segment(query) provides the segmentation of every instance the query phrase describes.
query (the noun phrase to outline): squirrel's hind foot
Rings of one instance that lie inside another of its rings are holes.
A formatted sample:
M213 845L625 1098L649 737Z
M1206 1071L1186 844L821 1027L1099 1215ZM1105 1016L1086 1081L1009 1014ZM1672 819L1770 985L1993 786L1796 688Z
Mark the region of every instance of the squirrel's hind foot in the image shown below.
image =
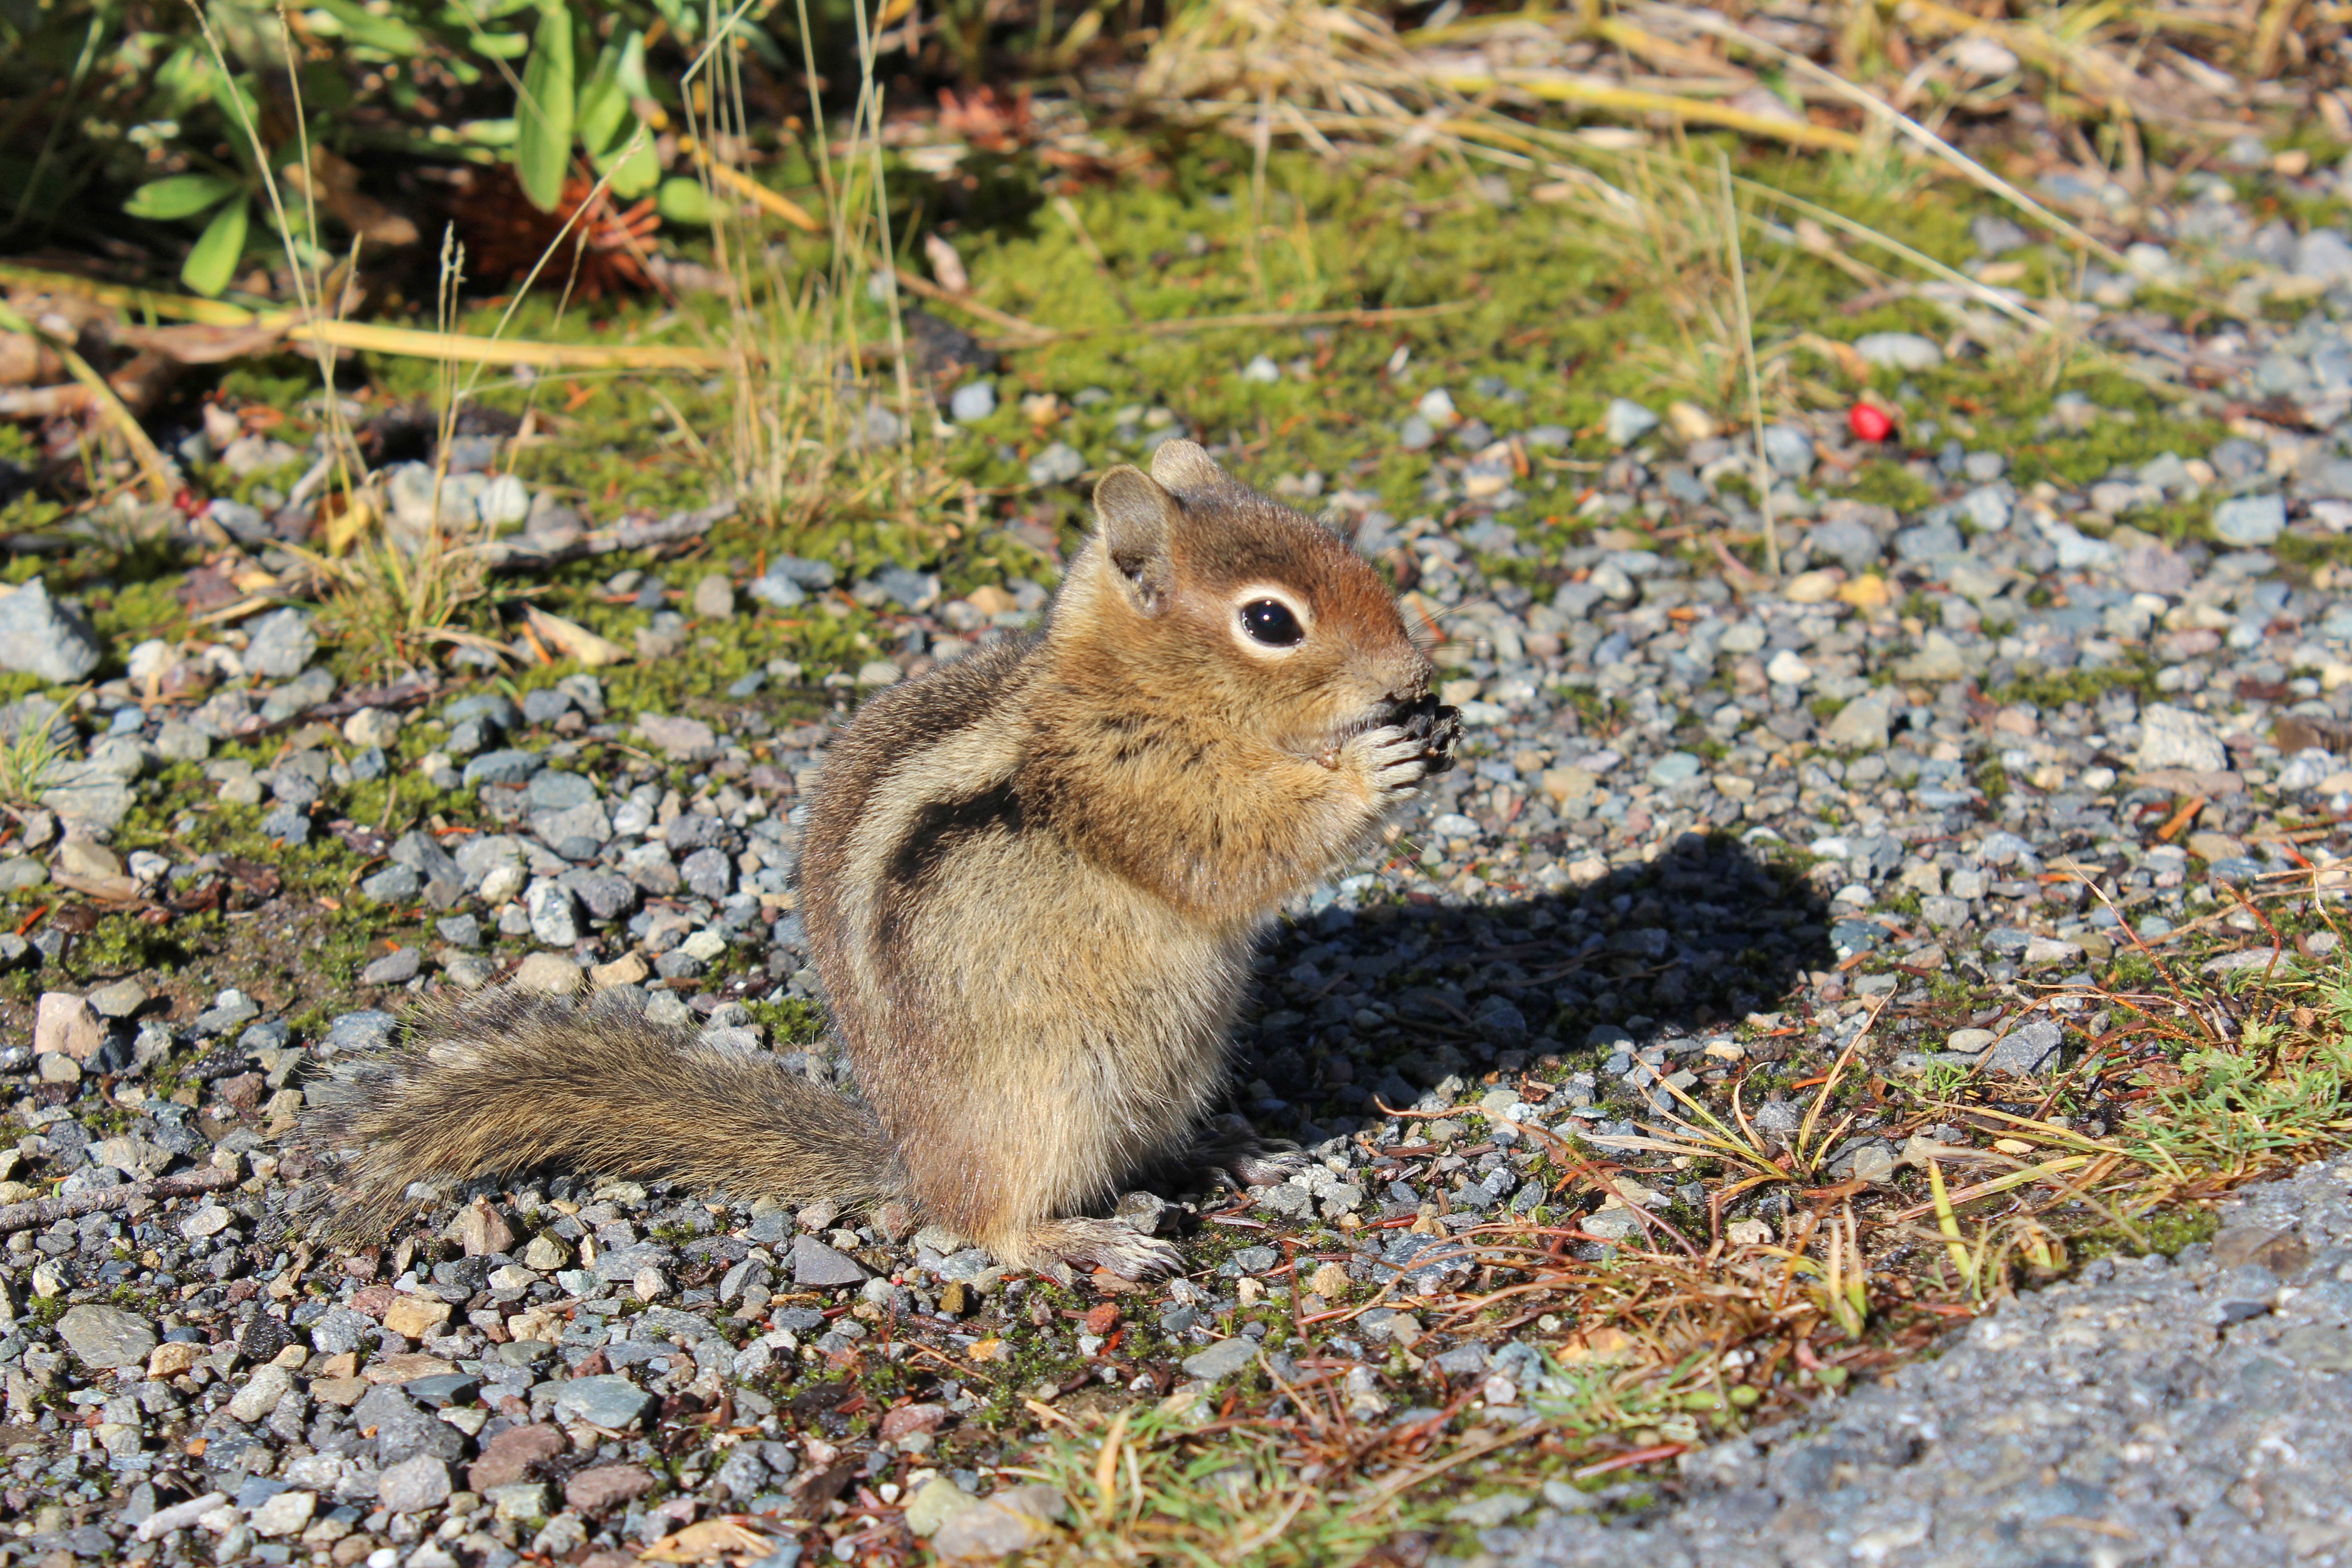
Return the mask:
M1033 1260L1054 1257L1067 1262L1102 1268L1129 1280L1182 1271L1183 1255L1172 1244L1142 1235L1122 1221L1085 1218L1074 1218L1043 1223L1024 1237L1020 1251Z
M1217 1184L1245 1188L1279 1185L1307 1166L1312 1157L1286 1141L1263 1139L1245 1127L1223 1129L1204 1135L1192 1149L1186 1162L1195 1174Z

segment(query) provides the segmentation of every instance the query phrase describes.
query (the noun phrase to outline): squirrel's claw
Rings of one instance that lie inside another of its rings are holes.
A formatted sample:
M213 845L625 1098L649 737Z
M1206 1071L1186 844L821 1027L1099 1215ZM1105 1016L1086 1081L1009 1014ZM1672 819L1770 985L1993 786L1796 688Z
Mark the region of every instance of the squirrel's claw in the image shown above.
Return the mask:
M1307 1166L1310 1157L1287 1141L1262 1139L1248 1131L1223 1131L1205 1137L1194 1149L1189 1162L1194 1172L1218 1184L1242 1188L1278 1185Z
M1036 1238L1040 1247L1067 1261L1102 1268L1129 1280L1181 1271L1183 1256L1173 1245L1144 1235L1119 1220L1072 1219L1054 1222L1042 1228Z

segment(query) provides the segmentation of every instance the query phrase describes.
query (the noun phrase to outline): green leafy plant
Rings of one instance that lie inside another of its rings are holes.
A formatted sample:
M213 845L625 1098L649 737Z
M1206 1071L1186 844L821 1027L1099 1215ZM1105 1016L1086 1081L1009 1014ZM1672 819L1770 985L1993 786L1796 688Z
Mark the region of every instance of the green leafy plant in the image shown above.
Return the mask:
M551 210L559 203L568 169L576 109L573 76L573 25L566 8L557 5L542 11L524 74L516 111L515 162L520 183L526 195L542 210Z
M37 806L68 756L72 739L70 729L60 720L66 705L50 708L30 701L16 721L14 733L0 744L0 805L21 809Z

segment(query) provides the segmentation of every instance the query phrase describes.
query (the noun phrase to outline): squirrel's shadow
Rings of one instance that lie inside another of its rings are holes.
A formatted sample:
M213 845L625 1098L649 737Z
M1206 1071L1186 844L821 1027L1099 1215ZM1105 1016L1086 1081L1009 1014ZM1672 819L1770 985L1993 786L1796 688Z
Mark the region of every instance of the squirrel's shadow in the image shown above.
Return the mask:
M1232 1105L1264 1133L1313 1142L1380 1117L1380 1100L1398 1109L1452 1077L1467 1083L1556 1056L1581 1067L1623 1039L1635 1047L1727 1032L1752 1013L1777 1009L1810 971L1835 968L1827 903L1796 869L1767 860L1729 835L1686 834L1650 863L1617 866L1590 886L1493 903L1391 903L1355 911L1332 910L1282 925L1262 949L1260 984L1235 1038Z

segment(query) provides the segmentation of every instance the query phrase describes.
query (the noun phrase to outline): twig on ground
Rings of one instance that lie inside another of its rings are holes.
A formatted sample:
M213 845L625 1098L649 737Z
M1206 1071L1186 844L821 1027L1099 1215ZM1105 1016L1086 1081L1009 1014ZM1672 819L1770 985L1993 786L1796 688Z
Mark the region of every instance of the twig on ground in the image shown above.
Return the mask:
M37 1200L0 1207L0 1235L47 1226L61 1219L127 1206L141 1199L160 1201L218 1191L236 1185L240 1178L234 1170L213 1168L176 1177Z

